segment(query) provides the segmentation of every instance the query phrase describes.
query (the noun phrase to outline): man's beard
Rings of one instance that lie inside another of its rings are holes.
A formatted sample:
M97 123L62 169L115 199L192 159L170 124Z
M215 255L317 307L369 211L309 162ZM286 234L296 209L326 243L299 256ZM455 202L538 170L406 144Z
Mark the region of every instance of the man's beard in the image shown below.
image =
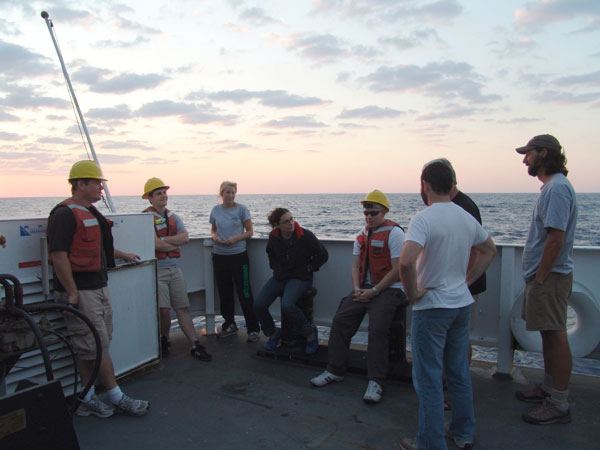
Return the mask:
M539 155L537 155L533 162L533 164L528 166L528 174L533 177L537 176L538 173L542 166Z
M538 173L542 167L542 166L536 159L533 164L534 165L528 166L527 167L527 173L533 177L537 176Z

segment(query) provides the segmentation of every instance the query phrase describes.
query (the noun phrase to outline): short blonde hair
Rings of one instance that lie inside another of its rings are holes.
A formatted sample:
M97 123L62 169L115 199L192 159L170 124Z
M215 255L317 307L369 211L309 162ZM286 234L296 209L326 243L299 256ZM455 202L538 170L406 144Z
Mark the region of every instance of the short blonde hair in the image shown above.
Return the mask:
M230 187L234 188L234 189L237 194L237 183L229 181L223 181L220 186L219 191L219 197L222 197L223 192L226 188Z

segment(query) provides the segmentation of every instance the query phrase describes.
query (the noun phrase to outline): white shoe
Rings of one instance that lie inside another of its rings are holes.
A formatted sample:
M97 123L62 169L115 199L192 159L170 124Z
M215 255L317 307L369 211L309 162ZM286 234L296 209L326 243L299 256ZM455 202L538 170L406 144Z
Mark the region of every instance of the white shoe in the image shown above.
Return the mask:
M342 381L344 377L335 375L326 370L318 376L311 379L310 381L314 386L321 387L329 384L333 382L337 382Z
M383 391L380 385L376 382L371 380L368 384L367 389L363 397L363 401L371 403L377 403L381 401Z
M101 418L106 418L112 416L114 413L114 408L110 406L103 402L94 395L92 395L90 402L81 402L76 412L76 415L86 417L92 415Z

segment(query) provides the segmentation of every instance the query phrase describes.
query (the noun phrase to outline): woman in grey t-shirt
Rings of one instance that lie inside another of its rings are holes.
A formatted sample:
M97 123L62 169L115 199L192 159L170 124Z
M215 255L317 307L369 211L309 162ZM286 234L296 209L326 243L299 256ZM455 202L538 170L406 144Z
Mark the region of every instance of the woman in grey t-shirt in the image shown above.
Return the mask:
M229 181L225 181L220 185L219 196L222 202L211 210L209 221L211 225L211 237L214 242L212 259L216 283L220 298L220 310L225 321L216 335L223 337L237 333L237 326L234 319L235 309L233 288L235 287L245 319L249 342L257 341L260 328L253 309L253 298L249 278L249 261L246 249L246 242L253 234L253 227L249 210L245 206L235 202L235 196L237 192L237 184Z

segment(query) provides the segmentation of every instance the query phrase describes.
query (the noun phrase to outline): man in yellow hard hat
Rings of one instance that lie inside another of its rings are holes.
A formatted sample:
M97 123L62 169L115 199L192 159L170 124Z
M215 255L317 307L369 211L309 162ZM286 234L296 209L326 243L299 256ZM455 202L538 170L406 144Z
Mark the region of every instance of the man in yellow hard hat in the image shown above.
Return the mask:
M183 222L179 216L167 209L168 198L167 191L169 187L158 178L147 179L142 197L150 202L151 206L143 210L154 215L155 238L155 252L158 263L158 279L161 341L161 352L163 356L168 356L170 352L169 334L171 325L171 306L175 311L179 324L190 345L191 355L203 361L209 361L213 358L200 343L189 310L189 301L182 272L178 265L178 260L181 255L179 247L189 242L189 236Z
M332 323L328 346L328 364L325 371L310 381L314 386L321 387L335 381L342 381L347 368L350 342L365 315L369 313L367 360L369 384L362 400L374 404L381 400L383 392L382 383L388 372L389 350L389 341L388 336L392 320L398 307L407 303L398 272L398 261L404 240L404 232L398 224L385 218L390 206L387 196L377 189L367 194L362 203L366 226L355 236L351 274L353 291L341 301Z
M55 298L84 313L94 325L100 337L102 348L102 357L98 378L107 390L108 404L97 398L93 385L76 411L79 416L96 416L102 418L110 417L116 410L130 415L141 416L147 412L149 405L147 401L134 399L124 394L117 384L109 348L113 328L112 313L107 285L108 277L107 268L115 266L115 257L133 263L140 257L132 253L127 253L114 248L110 222L92 205L102 197L104 177L99 167L92 161L85 160L74 163L69 174L72 196L56 205L51 211L48 222L48 245L54 272ZM91 330L76 315L67 315L66 320L72 344L76 352L82 386L87 385L91 377L96 358L95 343Z

